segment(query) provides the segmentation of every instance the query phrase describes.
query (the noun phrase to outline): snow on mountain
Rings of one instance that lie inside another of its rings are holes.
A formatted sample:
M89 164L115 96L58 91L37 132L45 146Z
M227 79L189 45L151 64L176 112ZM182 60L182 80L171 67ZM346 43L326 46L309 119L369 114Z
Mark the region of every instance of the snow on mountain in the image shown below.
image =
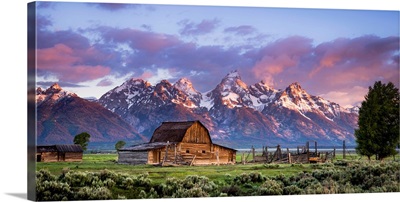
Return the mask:
M140 134L130 125L117 115L108 110L98 103L81 98L74 93L63 90L57 83L45 90L40 89L42 88L37 88L36 92L37 114L37 144L71 144L75 135L84 132L88 132L91 136L90 142L114 142L118 140L136 141L141 142L148 141L145 137Z
M215 88L209 91L202 93L196 90L188 78L181 78L173 84L164 80L154 86L147 82L140 79L132 79L113 89L102 96L99 101L104 107L117 114L140 132L149 137L157 126L163 121L201 120L209 130L212 137L218 140L238 140L239 142L267 140L271 143L280 141L295 142L311 139L330 142L345 140L354 141L353 133L357 123L358 115L351 110L345 109L336 103L325 100L321 97L310 95L296 82L291 84L286 88L282 90L273 89L262 81L250 86L241 80L240 75L236 70L227 74Z
M45 101L47 101L53 103L54 103L62 99L62 98L69 97L74 96L72 97L76 97L78 96L74 93L67 91L63 90L58 84L59 83L54 83L53 85L48 88L49 89L44 90L39 87L36 91L36 101L37 105L39 105Z

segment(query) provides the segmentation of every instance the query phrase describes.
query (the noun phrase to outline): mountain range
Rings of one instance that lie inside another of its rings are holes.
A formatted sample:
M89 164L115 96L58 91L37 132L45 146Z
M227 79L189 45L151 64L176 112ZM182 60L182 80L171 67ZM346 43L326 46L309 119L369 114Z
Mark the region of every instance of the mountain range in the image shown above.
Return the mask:
M189 79L183 78L174 83L164 80L154 86L142 79L131 79L109 91L95 101L90 101L80 98L75 94L64 91L58 85L54 85L45 91L37 89L38 129L38 140L46 140L65 141L72 138L75 133L84 129L95 137L92 141L114 141L118 139L128 139L139 142L150 138L154 130L164 121L180 121L199 120L207 127L214 142L226 145L235 148L247 148L253 145L257 147L266 146L287 145L291 146L304 145L306 141L313 140L318 141L319 145L340 145L344 139L349 144L354 144L354 130L357 126L358 115L357 108L346 109L335 103L309 94L296 82L281 90L274 89L262 82L251 85L247 85L236 70L226 75L216 87L204 93L197 91ZM72 122L80 112L82 117L92 117L96 114L97 119L78 119ZM57 123L49 124L56 119ZM56 114L53 118L48 114ZM68 117L71 113L75 117ZM79 112L70 112L75 110Z
M73 93L63 90L57 83L45 90L38 88L36 91L37 125L37 145L50 144L71 144L75 135L83 132L87 132L91 135L90 142L115 142L119 140L148 141L146 137L140 134L131 126L125 122L122 118L106 109L97 103L86 100Z

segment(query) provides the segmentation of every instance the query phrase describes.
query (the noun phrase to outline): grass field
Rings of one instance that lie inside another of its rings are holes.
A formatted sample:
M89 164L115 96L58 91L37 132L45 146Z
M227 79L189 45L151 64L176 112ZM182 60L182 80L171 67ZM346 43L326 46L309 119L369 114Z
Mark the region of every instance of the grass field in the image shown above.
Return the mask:
M38 162L36 175L38 184L36 190L38 201L49 200L55 201L67 200L122 199L157 198L177 198L200 197L274 195L353 193L400 192L400 185L398 180L400 176L399 155L394 162L392 158L388 158L383 162L374 160L370 162L354 154L348 155L344 161L340 155L333 162L310 164L246 164L224 165L164 167L148 165L129 165L117 164L117 154L83 154L83 162Z
M56 175L61 174L63 170L67 169L71 170L93 172L97 172L105 169L120 173L125 173L134 175L148 173L150 178L155 182L161 182L168 178L173 177L181 179L185 178L188 175L194 175L205 176L212 180L219 180L223 178L228 174L233 176L254 171L259 172L266 176L275 176L280 174L289 175L296 174L303 171L310 171L317 168L315 165L307 164L293 164L295 165L285 164L268 165L260 164L248 164L244 165L240 164L232 165L223 165L217 166L213 165L207 166L191 166L169 167L161 167L149 165L129 165L117 164L117 154L83 154L83 162L37 162L37 170L45 169ZM347 160L351 160L360 159L360 157L355 154L345 156ZM336 160L343 160L342 155L337 155ZM241 161L240 155L237 155L237 161Z
M226 174L229 174L233 176L254 171L259 172L267 176L275 176L281 173L288 174L296 174L302 171L308 171L312 169L309 164L299 165L294 166L287 164L283 164L266 167L264 164L248 164L244 165L240 164L233 165L207 166L190 166L170 167L161 167L149 165L129 165L117 164L117 154L83 154L83 162L37 162L37 170L45 169L56 175L62 174L63 169L66 169L80 171L97 172L105 169L120 173L125 173L134 175L138 174L149 173L149 178L156 182L160 182L165 180L166 178L171 177L182 179L189 175L194 175L205 176L213 180L223 179Z

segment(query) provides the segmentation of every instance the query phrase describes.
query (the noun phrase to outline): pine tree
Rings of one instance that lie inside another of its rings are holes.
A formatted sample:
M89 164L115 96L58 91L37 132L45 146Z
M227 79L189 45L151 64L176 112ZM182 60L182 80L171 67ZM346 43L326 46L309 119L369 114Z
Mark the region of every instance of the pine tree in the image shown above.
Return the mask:
M380 160L388 156L396 154L396 146L399 142L399 90L395 87L393 83L383 84L379 81L374 83L374 87L369 87L369 93L366 95L359 112L359 118L358 122L359 128L355 130L356 144L357 142L356 150L358 154L367 156L369 160L371 156L376 155L376 158Z

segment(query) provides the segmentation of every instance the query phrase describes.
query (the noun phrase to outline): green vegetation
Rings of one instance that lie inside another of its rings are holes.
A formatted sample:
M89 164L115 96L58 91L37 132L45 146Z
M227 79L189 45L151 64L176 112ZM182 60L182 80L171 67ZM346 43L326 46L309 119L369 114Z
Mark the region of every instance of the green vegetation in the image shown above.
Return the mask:
M84 151L86 151L88 144L88 143L90 140L90 134L86 133L87 132L82 132L84 133L81 133L75 136L73 141L75 145L76 144L82 145L81 146Z
M332 163L316 164L259 164L208 166L159 167L147 165L141 165L137 166L116 164L116 154L85 154L82 162L73 162L38 163L36 176L37 180L37 200L87 200L110 199L166 198L199 197L240 196L267 195L323 194L344 193L398 192L400 192L400 162L388 160L384 161L346 160L338 160Z
M367 156L369 160L371 156L375 155L377 159L381 160L391 155L395 155L396 153L395 149L398 144L400 139L399 130L399 90L395 87L393 83L383 84L380 81L375 83L373 87L369 87L369 93L366 95L359 112L359 118L358 122L359 128L355 130L355 134L357 145L356 150L358 154Z
M118 141L115 145L115 148L117 151L126 145L126 142L122 141Z

